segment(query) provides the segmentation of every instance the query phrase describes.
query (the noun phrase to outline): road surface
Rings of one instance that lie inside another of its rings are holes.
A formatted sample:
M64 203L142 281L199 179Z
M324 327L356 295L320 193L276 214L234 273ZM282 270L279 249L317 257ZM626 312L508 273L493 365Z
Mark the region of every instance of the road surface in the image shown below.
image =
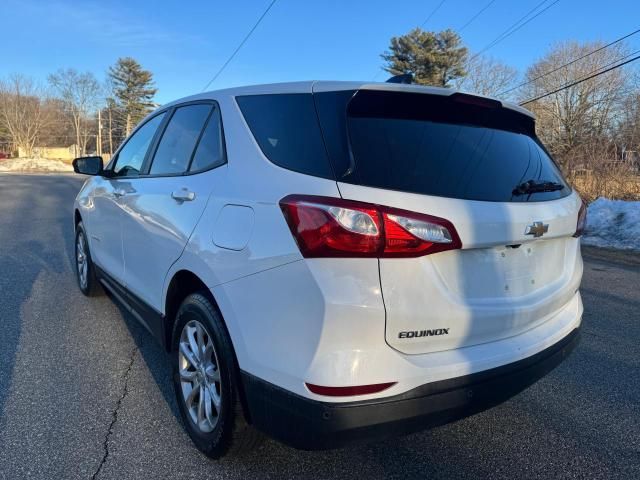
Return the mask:
M69 175L0 175L0 472L0 479L28 478L51 479L197 478L201 479L296 478L330 479L433 478L640 478L640 256L585 248L585 274L582 290L585 308L582 342L569 359L531 388L496 408L448 426L394 440L329 452L300 452L270 440L248 457L213 462L199 453L190 442L181 425L174 400L166 355L141 326L107 297L88 299L81 295L75 283L72 260L73 243L71 205L82 180Z

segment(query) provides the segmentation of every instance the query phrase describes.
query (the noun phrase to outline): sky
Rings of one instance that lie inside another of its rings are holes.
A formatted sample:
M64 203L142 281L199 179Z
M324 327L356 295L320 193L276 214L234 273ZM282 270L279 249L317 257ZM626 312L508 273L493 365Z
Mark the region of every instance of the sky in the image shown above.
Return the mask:
M188 95L200 92L228 58L272 0L0 0L0 78L13 73L22 73L44 82L49 74L61 68L91 71L100 79L104 79L107 70L119 57L131 56L153 73L158 91L156 101L161 104ZM208 90L249 84L304 80L385 80L389 75L381 71L382 61L379 55L387 49L390 37L401 35L424 22L442 0L315 0L278 0L240 51ZM560 0L546 11L512 35L485 53L522 71L557 43L568 40L608 42L640 28L640 2L636 0ZM463 41L472 53L481 50L542 0L495 0L491 6L461 32ZM446 0L422 27L427 30L458 29L487 4L489 0ZM630 38L630 46L640 49L640 33ZM547 0L547 6L556 0Z

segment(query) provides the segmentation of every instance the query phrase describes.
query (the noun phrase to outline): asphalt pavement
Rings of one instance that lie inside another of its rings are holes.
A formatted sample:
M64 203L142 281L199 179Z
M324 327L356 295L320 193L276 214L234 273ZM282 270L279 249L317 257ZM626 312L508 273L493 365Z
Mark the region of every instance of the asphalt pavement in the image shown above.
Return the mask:
M573 354L552 373L508 402L486 412L430 431L378 443L325 452L301 452L269 440L249 456L213 462L194 449L180 422L172 390L167 356L141 326L107 297L84 298L76 286L73 267L72 203L82 179L68 175L0 175L0 479L59 479L196 478L200 479L299 478L321 479L442 478L640 478L640 255L584 248L585 270L582 291L585 308L582 342Z

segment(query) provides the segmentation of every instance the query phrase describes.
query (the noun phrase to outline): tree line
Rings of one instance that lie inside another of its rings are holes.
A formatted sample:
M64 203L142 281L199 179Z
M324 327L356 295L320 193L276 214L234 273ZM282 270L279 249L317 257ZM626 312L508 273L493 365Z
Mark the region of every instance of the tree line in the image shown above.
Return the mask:
M523 102L537 116L537 133L569 178L588 199L601 195L622 198L640 198L640 76L632 64L589 78L595 73L600 73L636 54L626 42L618 41L605 45L601 42L567 42L556 44L523 72L486 55L470 53L459 34L449 29L435 33L416 28L404 35L391 38L388 49L381 54L384 70L392 75L411 74L416 84L449 87L519 103ZM153 99L157 91L152 74L131 58L121 58L107 70L105 80L101 81L91 72L63 69L50 75L44 86L23 75L12 75L0 80L0 152L21 150L30 157L36 146L76 146L77 156L92 152L111 154L146 114L156 106Z
M101 81L91 72L80 72L72 68L62 69L49 75L45 84L40 84L25 75L13 74L0 80L0 150L14 154L21 151L24 156L31 157L36 147L63 147L74 146L76 156L81 156L91 152L111 154L141 119L157 106L153 100L157 91L151 71L145 70L134 58L121 58L108 69L105 80Z

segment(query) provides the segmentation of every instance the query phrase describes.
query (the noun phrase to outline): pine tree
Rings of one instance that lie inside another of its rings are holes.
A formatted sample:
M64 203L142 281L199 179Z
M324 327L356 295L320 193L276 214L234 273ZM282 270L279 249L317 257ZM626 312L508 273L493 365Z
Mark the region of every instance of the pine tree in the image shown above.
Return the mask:
M119 58L115 65L110 67L108 73L113 86L113 94L123 114L125 123L125 135L129 135L134 126L155 106L153 98L157 91L154 84L153 75L150 71L144 70L140 64L134 59L129 57Z
M466 75L465 64L467 59L468 49L462 45L460 35L449 29L439 32L424 31L418 27L407 34L399 37L392 37L389 50L380 56L388 63L384 69L394 75L407 74L413 74L415 84L430 85L449 87L451 81Z

